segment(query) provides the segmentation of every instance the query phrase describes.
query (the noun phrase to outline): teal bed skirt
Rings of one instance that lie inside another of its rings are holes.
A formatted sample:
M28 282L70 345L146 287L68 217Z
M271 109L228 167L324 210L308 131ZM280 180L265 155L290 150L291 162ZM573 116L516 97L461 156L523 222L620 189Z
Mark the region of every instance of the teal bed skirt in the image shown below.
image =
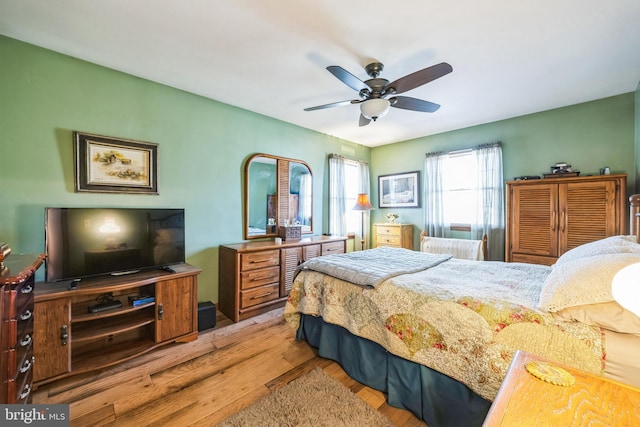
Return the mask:
M418 418L424 421L431 427L453 426L458 427L481 426L492 403L476 394L463 384L445 375L426 367L391 354L377 343L355 336L342 327L326 323L319 317L303 315L297 333L297 339L306 341L312 346L317 348L320 356L338 362L349 376L361 383L386 394L389 405L411 411Z

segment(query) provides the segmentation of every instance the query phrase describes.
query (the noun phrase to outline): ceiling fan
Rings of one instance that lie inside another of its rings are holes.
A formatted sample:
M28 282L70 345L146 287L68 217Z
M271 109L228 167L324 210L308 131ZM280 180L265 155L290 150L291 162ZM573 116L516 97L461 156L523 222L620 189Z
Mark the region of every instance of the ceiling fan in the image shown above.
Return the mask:
M339 66L330 66L326 69L346 85L359 92L360 99L343 101L306 108L303 111L311 111L353 104L360 104L361 113L358 126L365 126L388 113L390 107L423 112L436 112L441 105L427 101L410 97L394 95L403 93L430 82L452 72L452 66L445 62L425 68L400 78L390 83L385 79L379 77L384 67L382 63L375 62L367 65L365 69L371 79L363 81Z

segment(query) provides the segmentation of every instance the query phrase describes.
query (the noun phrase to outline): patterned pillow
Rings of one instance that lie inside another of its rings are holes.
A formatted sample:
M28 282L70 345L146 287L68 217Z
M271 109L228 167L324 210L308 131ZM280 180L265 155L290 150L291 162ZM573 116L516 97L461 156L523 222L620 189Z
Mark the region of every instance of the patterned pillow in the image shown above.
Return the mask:
M554 268L567 262L573 261L578 259L600 255L622 253L631 253L640 254L640 245L636 240L635 236L625 235L618 235L585 244L570 250L563 254L555 263Z
M613 278L618 271L627 266L636 263L640 263L640 252L638 253L616 253L585 257L556 264L545 281L541 292L539 305L541 309L550 312L555 312L570 307L614 301L611 290L611 285Z

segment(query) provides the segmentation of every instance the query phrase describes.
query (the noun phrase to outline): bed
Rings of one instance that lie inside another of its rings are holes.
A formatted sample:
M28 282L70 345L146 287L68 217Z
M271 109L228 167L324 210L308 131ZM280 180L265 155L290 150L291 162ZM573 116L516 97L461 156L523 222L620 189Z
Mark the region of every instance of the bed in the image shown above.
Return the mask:
M310 259L299 267L284 312L285 320L297 329L297 337L317 348L320 356L338 361L351 377L386 394L390 405L410 410L431 427L481 425L498 390L516 350L522 350L587 371L640 387L640 367L636 360L640 350L640 318L618 305L611 296L610 285L613 275L626 265L640 262L640 246L637 235L611 237L567 251L553 266L488 261L482 262L457 259L445 254L434 254L387 247Z

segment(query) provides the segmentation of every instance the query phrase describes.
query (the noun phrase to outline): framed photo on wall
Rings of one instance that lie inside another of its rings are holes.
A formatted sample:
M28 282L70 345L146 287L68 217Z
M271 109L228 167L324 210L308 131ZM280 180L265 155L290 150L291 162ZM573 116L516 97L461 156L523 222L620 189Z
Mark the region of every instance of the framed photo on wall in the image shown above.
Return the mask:
M115 193L158 194L157 179L157 144L145 142L121 139L78 132L73 131L75 162L76 192L102 192Z
M379 194L378 200L379 204L379 208L396 208L400 207L409 208L420 207L419 195L420 195L419 189L420 183L419 184L420 171L378 176L379 182L378 184Z

